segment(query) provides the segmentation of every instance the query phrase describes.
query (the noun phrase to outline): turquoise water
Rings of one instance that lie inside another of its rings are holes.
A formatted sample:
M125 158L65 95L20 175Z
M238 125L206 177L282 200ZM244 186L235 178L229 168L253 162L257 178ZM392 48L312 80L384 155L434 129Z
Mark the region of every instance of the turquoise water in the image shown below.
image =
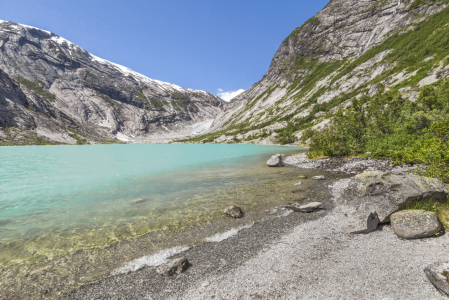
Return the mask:
M229 221L222 216L222 208L230 204L239 204L248 210L277 201L278 197L271 197L273 183L281 180L272 169L266 167L265 161L273 154L297 152L300 148L248 145L143 145L52 146L24 147L0 147L0 269L4 271L2 281L13 280L17 282L22 274L24 283L35 270L44 268L62 278L63 274L52 269L55 264L62 265L77 279L107 273L121 264L118 257L129 260L176 244L161 242L182 231L190 232L190 238L185 238L183 244L202 239L206 235L229 229ZM87 273L80 263L87 254L100 257L104 260ZM133 250L126 253L125 246L131 248L126 242L133 243ZM107 249L108 261L101 249ZM36 284L45 279L35 277ZM113 245L116 253L110 250Z
M195 178L207 174L209 168L222 168L224 172L254 160L259 155L265 155L293 149L270 146L242 145L100 145L96 146L1 147L0 149L0 239L16 236L27 236L46 228L58 227L65 228L90 222L97 217L104 218L103 213L113 214L108 218L137 214L139 210L127 209L125 214L123 205L132 200L155 197L154 201L147 201L151 206L167 205L166 201L159 201L161 196L175 193L180 190L193 189L200 191L206 187L208 182L202 180L214 181L214 178ZM180 174L188 177L179 178Z

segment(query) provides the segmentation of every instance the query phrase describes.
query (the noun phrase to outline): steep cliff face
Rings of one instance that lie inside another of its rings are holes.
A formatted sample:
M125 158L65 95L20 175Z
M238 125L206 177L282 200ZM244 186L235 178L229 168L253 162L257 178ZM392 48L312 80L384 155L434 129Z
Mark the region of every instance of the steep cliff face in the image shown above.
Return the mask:
M448 1L418 0L413 1L383 0L331 0L326 7L315 16L293 31L283 42L273 58L269 69L262 79L245 92L231 101L217 118L212 126L211 133L194 140L206 142L224 142L237 141L258 142L268 135L278 136L282 143L293 143L300 138L304 129L312 127L316 129L325 126L335 111L343 109L351 104L351 99L365 95L372 95L384 88L398 90L407 98L413 101L417 97L420 87L447 76L449 72L446 56L449 55L449 48L441 41L447 41L449 25Z
M187 135L192 132L192 125L213 119L222 109L221 99L204 91L182 88L176 85L148 78L127 68L102 59L86 51L80 47L51 32L28 26L0 20L0 139L0 143L24 144L42 142L71 143L129 141L142 142L161 141Z

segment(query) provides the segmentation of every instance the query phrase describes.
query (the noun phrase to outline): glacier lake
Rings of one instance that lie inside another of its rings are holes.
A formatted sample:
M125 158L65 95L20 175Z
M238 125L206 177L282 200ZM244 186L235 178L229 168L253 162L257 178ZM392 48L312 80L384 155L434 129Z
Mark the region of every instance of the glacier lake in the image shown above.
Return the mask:
M220 241L274 213L273 206L285 204L291 195L291 188L297 180L293 168L268 168L265 161L275 153L293 154L303 152L301 147L287 147L248 145L133 144L129 145L38 146L0 147L0 279L6 288L16 285L29 286L40 290L46 286L63 290L115 274L136 270L146 265L156 265L171 255L182 251L199 243ZM241 206L246 216L241 219L234 219L224 216L223 209L233 204ZM284 212L279 208L278 216Z

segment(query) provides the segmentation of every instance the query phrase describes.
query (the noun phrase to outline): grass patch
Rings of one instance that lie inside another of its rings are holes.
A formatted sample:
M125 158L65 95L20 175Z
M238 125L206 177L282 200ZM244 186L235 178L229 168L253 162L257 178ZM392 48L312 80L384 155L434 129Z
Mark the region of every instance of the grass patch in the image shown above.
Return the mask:
M423 210L432 212L436 213L439 219L446 230L449 229L448 221L449 223L449 198L445 201L430 199L426 200L416 201L401 207L400 210Z
M55 95L51 93L39 86L39 84L41 84L43 83L38 80L35 81L37 82L32 82L24 78L20 77L17 79L20 84L24 85L29 89L33 91L38 95L42 97L46 98L53 101L56 97Z

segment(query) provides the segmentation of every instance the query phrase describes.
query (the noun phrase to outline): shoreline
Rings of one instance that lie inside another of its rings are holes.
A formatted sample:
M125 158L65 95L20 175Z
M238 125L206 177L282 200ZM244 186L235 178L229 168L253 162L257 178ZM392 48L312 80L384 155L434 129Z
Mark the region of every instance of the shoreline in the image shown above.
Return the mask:
M249 228L242 228L237 234L218 242L207 242L193 247L179 254L173 256L170 258L187 257L192 266L185 273L168 278L160 276L155 272L157 267L145 267L134 272L117 275L97 283L84 286L63 298L64 299L168 299L174 292L178 294L194 284L202 284L205 276L215 276L229 272L236 269L244 262L256 257L260 251L279 240L284 234L288 234L295 227L313 220L318 220L325 216L333 207L330 195L325 192L328 181L316 182L317 201L321 201L326 209L318 212L309 214L290 211L284 216L280 214L256 223ZM315 173L310 169L307 173Z
M447 234L440 237L417 240L400 240L392 231L390 225L380 225L377 230L369 234L344 234L338 226L338 221L344 218L344 214L338 211L333 194L335 180L316 181L317 201L323 202L325 210L310 214L293 212L281 217L261 221L248 228L241 229L237 234L217 243L206 243L194 247L171 258L187 257L192 265L185 273L168 278L157 275L154 267L146 267L137 271L119 275L81 288L68 295L64 299L246 299L449 299L441 295L427 279L423 271L425 267L436 260L445 258L446 250L449 245L449 238ZM410 168L391 166L390 161L365 159L329 160L316 168L297 169L302 172L320 172L330 178L338 171L340 178L347 178L363 169L379 169L403 175ZM297 167L304 161L296 161ZM345 169L350 163L352 169Z
M286 168L267 168L287 180L298 177L290 183L293 195L299 191L309 199L323 203L324 210L308 214L286 210L283 206L292 201L302 201L297 198L287 198L280 203L264 208L268 214L261 220L250 225L252 218L250 213L241 219L229 219L235 226L225 232L220 232L205 239L202 243L191 245L181 245L182 236L174 236L173 244L180 248L165 249L159 253L130 261L122 267L122 272L113 272L112 276L91 281L57 295L51 291L40 295L38 299L215 299L235 299L240 298L232 290L240 291L244 295L241 299L288 299L292 295L297 295L292 299L321 299L346 298L347 294L327 294L321 298L312 293L310 298L300 296L312 292L296 285L295 289L303 292L278 290L274 293L278 286L290 285L288 278L297 276L298 283L305 279L312 290L320 289L321 282L318 286L309 274L321 269L325 269L334 261L325 261L329 253L338 257L338 253L351 257L378 247L378 242L389 241L379 251L388 252L389 243L398 248L385 257L389 260L399 258L397 269L403 268L400 256L396 257L395 252L406 251L409 244L419 249L424 244L424 252L435 252L424 260L418 259L419 267L413 267L413 274L422 284L420 288L433 298L435 290L422 271L429 258L433 263L436 257L445 258L441 251L449 246L449 236L445 235L437 239L429 239L414 241L400 241L391 230L390 225L381 225L375 232L365 235L343 234L337 222L344 216L339 210L335 198L334 186L337 181L366 170L380 170L404 176L412 166L394 166L387 160L377 160L356 158L348 159L325 159L310 161L304 159L304 154L299 153L288 156L284 160ZM168 258L173 259L186 256L192 266L184 273L170 277L162 277L156 273L156 268ZM331 269L331 273L346 273L345 268L354 271L360 276L359 262L352 261L348 265L344 263L336 269ZM285 266L280 270L263 269L268 260L273 265L291 263L295 270ZM262 282L266 279L264 274L273 272L274 278L256 287L257 279ZM306 175L309 181L299 185L292 183L301 175ZM402 294L394 294L393 299L428 299L426 298L402 298ZM324 175L326 180L314 180L310 178L316 175ZM271 280L277 285L265 291L265 286L271 284ZM237 278L246 282L243 287L239 281L232 283ZM337 283L330 284L337 290L341 288ZM36 295L30 295L22 299L35 299ZM386 274L381 270L375 269L374 273ZM357 280L350 274L345 274L351 280ZM248 282L248 278L254 278L254 283ZM353 254L354 247L360 250ZM368 299L379 299L372 295ZM286 243L290 245L288 249L284 247ZM315 264L316 270L309 267ZM394 282L394 277L388 280ZM322 247L325 251L320 253Z

